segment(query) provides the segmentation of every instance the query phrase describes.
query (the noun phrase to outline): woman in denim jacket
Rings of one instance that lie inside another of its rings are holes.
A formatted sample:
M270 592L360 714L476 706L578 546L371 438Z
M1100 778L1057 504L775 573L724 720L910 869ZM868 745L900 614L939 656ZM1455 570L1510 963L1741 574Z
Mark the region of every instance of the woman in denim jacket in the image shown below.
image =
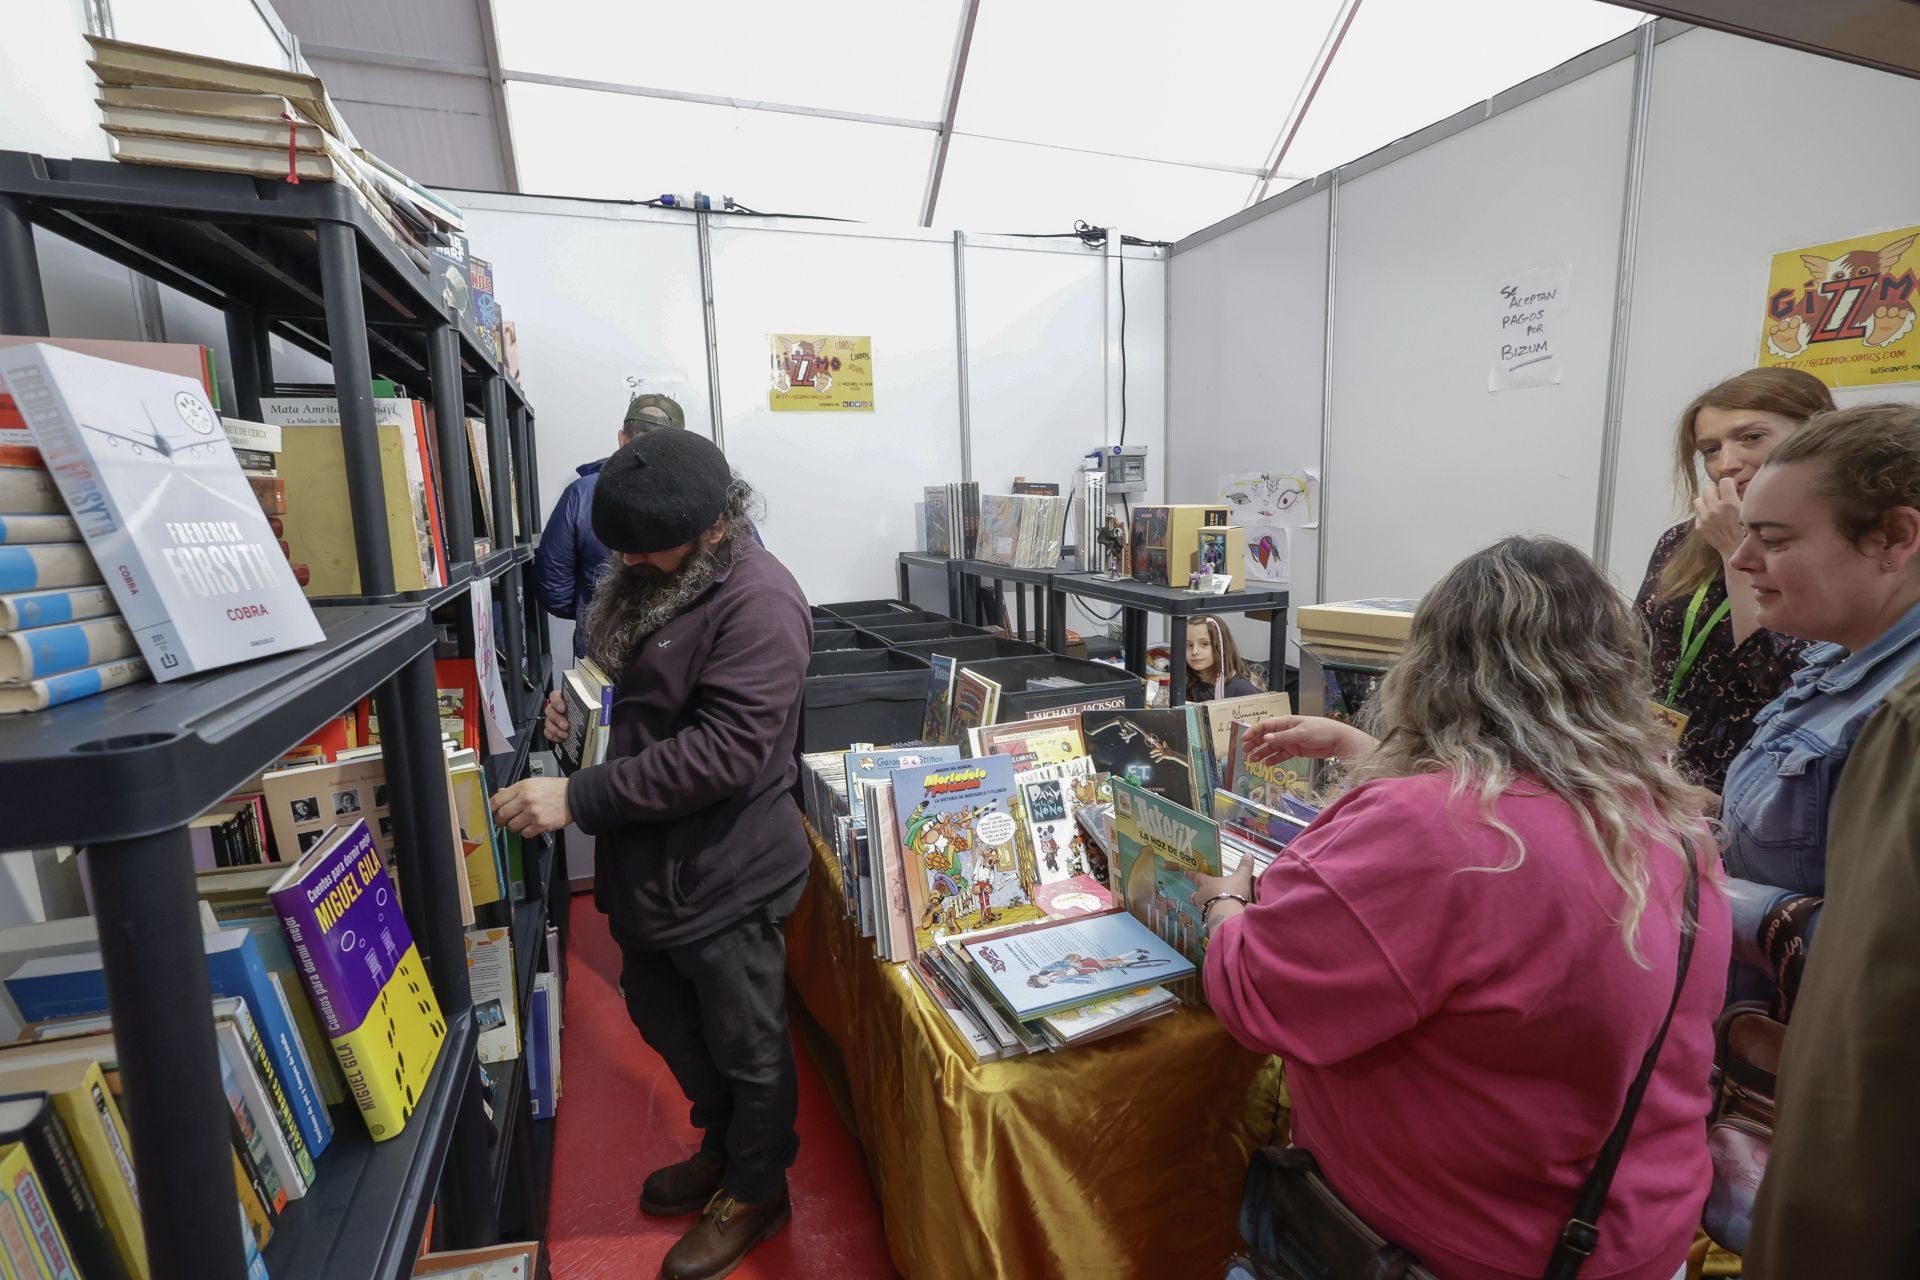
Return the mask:
M1762 627L1817 642L1785 693L1759 713L1751 741L1729 766L1723 796L1723 817L1735 932L1734 999L1772 998L1779 1017L1789 1012L1825 890L1829 806L1852 745L1867 719L1909 670L1920 664L1920 407L1873 403L1821 415L1777 447L1749 487L1741 509L1746 536L1729 565L1751 577Z

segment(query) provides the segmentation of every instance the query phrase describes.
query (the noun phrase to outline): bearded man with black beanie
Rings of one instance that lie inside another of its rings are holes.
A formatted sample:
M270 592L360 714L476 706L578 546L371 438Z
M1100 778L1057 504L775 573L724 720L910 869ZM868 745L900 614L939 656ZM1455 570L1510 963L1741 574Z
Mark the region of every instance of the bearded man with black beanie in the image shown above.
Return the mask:
M606 762L561 779L530 778L495 795L494 812L509 829L528 836L574 824L596 837L595 899L623 952L622 990L635 1027L666 1062L692 1105L691 1122L704 1133L698 1152L647 1177L639 1198L642 1213L702 1215L662 1262L664 1280L703 1280L724 1274L791 1218L785 1175L796 1155L797 1078L784 1001L784 924L804 888L811 852L792 796L803 684L811 647L810 607L790 573L749 535L753 493L712 443L688 431L657 431L638 436L608 459L592 492L592 531L614 552L588 607L590 654L616 684ZM556 742L568 733L566 707L557 692L548 698L545 731Z

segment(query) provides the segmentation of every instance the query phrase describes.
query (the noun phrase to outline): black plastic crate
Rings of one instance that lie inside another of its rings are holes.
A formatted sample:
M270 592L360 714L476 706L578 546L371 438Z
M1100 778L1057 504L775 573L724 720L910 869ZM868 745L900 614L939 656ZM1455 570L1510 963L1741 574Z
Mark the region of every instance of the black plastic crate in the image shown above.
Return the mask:
M923 723L929 683L926 668L911 670L813 677L804 681L801 750L807 753L846 749L855 741L883 745L918 740Z
M819 653L843 650L877 650L889 647L883 638L856 629L843 623L836 625L817 626L813 634L812 652Z
M985 635L967 635L899 643L894 646L897 652L915 654L930 659L936 656L947 656L962 662L1026 656L1043 656L1049 653L1042 645L989 634Z
M914 620L919 620L921 615L932 616L908 602L894 599L885 599L826 604L816 607L816 612L822 611L839 618L856 619L903 613L915 615Z
M902 671L927 672L929 664L925 657L884 648L873 648L820 652L814 653L807 671L807 677L834 676Z
M883 625L871 619L860 619L860 626L864 632L881 638L891 645L968 637L990 638L995 634L988 629L941 618L895 625L890 619Z
M959 670L975 672L1002 685L997 720L1003 722L1023 719L1028 712L1098 700L1121 698L1127 708L1144 707L1145 689L1143 681L1121 669L1086 660L1045 653L1038 655L960 662ZM1081 682L1068 687L1027 690L1026 683L1035 678L1061 676Z

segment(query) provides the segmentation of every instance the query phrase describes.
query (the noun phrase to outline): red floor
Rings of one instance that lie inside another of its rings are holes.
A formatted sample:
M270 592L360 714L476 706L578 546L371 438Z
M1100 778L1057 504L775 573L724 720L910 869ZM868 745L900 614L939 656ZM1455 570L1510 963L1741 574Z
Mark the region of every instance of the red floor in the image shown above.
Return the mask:
M691 1155L696 1143L685 1100L662 1061L641 1041L618 995L619 956L603 917L586 896L572 900L569 981L565 1001L562 1099L558 1110L549 1239L553 1280L652 1280L665 1253L695 1219L653 1219L637 1212L637 1192L648 1171ZM741 1280L788 1280L813 1276L844 1280L894 1280L877 1202L858 1143L843 1123L805 1048L797 1048L800 1069L799 1158L788 1176L794 1211L790 1227L759 1246L733 1275Z

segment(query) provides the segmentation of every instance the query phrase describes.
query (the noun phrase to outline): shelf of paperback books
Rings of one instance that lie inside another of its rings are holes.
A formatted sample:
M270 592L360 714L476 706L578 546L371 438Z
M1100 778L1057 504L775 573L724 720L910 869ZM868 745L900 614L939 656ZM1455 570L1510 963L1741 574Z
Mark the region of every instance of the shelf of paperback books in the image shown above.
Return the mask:
M432 632L420 610L362 606L317 609L326 639L318 646L167 683L135 683L30 716L0 717L0 825L10 847L80 845L145 836L183 826L218 802L353 697L377 687L432 647Z
M532 411L524 395L458 319L452 287L432 278L379 229L345 183L260 183L245 175L0 153L0 335L47 336L50 326L32 233L36 225L223 311L239 419L258 424L297 452L280 459L262 450L263 478L295 481L276 498L289 556L311 572L308 595L327 602L427 601L473 577L476 535L511 565L538 528ZM328 359L344 396L274 382L269 334ZM402 386L425 392L410 400Z
M409 1274L438 1188L455 1121L472 1080L475 1027L471 1011L451 1018L435 1069L405 1128L395 1138L376 1143L350 1109L340 1109L334 1140L315 1166L315 1178L306 1196L282 1211L264 1255L270 1280L344 1280L348 1277L397 1277Z

